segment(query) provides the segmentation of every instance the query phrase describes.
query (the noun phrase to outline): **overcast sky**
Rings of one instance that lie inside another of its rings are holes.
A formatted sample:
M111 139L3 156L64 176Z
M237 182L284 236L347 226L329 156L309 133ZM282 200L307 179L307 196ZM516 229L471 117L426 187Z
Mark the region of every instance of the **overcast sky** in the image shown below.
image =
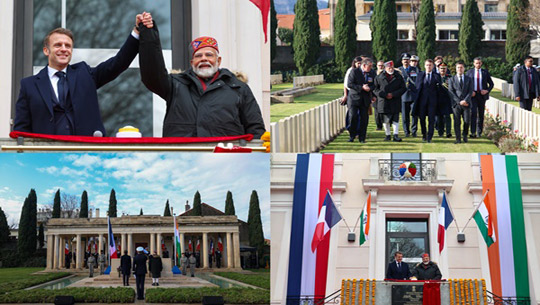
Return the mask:
M265 238L270 238L270 229L269 154L217 154L195 153L95 153L91 154L43 153L1 153L0 158L0 206L8 216L8 224L18 223L22 205L31 188L36 190L39 208L52 204L55 192L59 189L61 193L66 193L80 197L85 189L88 193L90 208L99 208L101 216L106 215L111 188L116 190L118 216L122 214L138 215L142 207L145 215L162 215L167 198L177 214L183 212L186 199L191 204L195 193L199 189L202 201L224 212L226 194L228 190L232 191L237 216L247 222L250 197L252 190L256 190L259 197Z

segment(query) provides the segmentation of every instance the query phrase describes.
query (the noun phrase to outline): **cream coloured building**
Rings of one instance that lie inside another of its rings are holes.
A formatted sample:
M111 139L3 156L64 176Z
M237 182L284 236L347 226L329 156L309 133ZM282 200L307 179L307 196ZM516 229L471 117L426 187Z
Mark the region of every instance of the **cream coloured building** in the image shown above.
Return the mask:
M439 256L437 234L439 207L444 191L461 230L483 197L479 154L399 154L381 153L377 154L336 154L334 163L333 198L349 226L354 226L371 191L371 227L368 241L359 247L359 228L355 227L355 241L349 241L349 231L343 220L332 231L330 243L326 296L340 289L342 279L358 279L365 278L384 280L387 264L392 260L393 252L399 249L404 252L405 261L418 262L419 253L429 252L433 261L438 263L444 278L486 278L488 290L491 288L487 248L473 219L464 231L466 241L458 243L456 223L451 224L447 232L446 247ZM289 250L296 158L296 154L274 154L271 169L271 210L272 254L271 303L283 303L286 297ZM527 248L529 277L532 304L540 304L540 204L540 157L536 154L519 154L518 160L524 211ZM405 181L400 178L398 167L406 160L415 161L418 171L415 178Z

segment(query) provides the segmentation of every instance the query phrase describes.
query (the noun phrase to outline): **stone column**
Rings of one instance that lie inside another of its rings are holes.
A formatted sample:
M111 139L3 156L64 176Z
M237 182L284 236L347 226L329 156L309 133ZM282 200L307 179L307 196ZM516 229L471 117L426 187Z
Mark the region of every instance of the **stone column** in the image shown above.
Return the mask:
M81 234L77 234L76 237L76 269L82 269L82 257L84 257L84 253L82 250L82 246L81 242L82 242Z
M53 269L58 269L59 263L59 249L58 249L60 241L59 235L55 234L54 237L53 251Z
M181 248L182 252L184 253L189 250L186 247L185 238L185 234L183 233L179 233ZM173 244L175 244L174 238L173 240ZM173 250L176 251L176 249Z
M201 252L200 252L203 259L203 268L209 268L208 246L208 233L204 232L203 235L203 243L202 247Z
M65 268L65 239L64 237L60 237L59 248L59 268Z
M53 265L54 241L53 237L54 238L52 234L47 234L47 254L46 269L52 269L53 267Z
M155 235L157 234L153 233L150 233L150 254L154 254L153 253L155 250Z
M241 268L240 253L240 249L239 234L240 233L237 232L233 233L234 254L234 264L235 268Z
M120 255L123 255L124 251L128 250L126 248L126 235L127 234L123 233L121 235L121 251Z
M133 258L133 235L132 233L128 233L127 245L128 255L132 256Z
M227 268L233 268L233 250L232 237L232 233L226 233L227 237L227 260Z
M99 255L103 249L103 234L99 234L98 247L98 249L97 254Z
M160 256L162 256L162 249L161 245L162 235L161 233L157 233L157 237L156 241L157 245L157 254Z

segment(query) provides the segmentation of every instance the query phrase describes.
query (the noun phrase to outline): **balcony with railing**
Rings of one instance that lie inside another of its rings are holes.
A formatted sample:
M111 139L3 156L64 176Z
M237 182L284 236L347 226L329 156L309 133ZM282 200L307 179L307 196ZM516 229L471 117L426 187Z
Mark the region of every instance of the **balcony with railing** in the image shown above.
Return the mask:
M437 160L423 160L387 159L379 159L379 179L389 181L433 181L437 179Z

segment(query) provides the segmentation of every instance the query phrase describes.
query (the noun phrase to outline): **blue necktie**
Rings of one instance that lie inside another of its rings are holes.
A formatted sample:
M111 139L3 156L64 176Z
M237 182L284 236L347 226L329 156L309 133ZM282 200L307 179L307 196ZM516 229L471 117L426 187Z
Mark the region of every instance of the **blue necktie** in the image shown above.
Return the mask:
M67 86L66 81L66 76L65 72L59 71L54 74L59 78L57 85L58 93L58 99L61 106L64 107L66 106Z

